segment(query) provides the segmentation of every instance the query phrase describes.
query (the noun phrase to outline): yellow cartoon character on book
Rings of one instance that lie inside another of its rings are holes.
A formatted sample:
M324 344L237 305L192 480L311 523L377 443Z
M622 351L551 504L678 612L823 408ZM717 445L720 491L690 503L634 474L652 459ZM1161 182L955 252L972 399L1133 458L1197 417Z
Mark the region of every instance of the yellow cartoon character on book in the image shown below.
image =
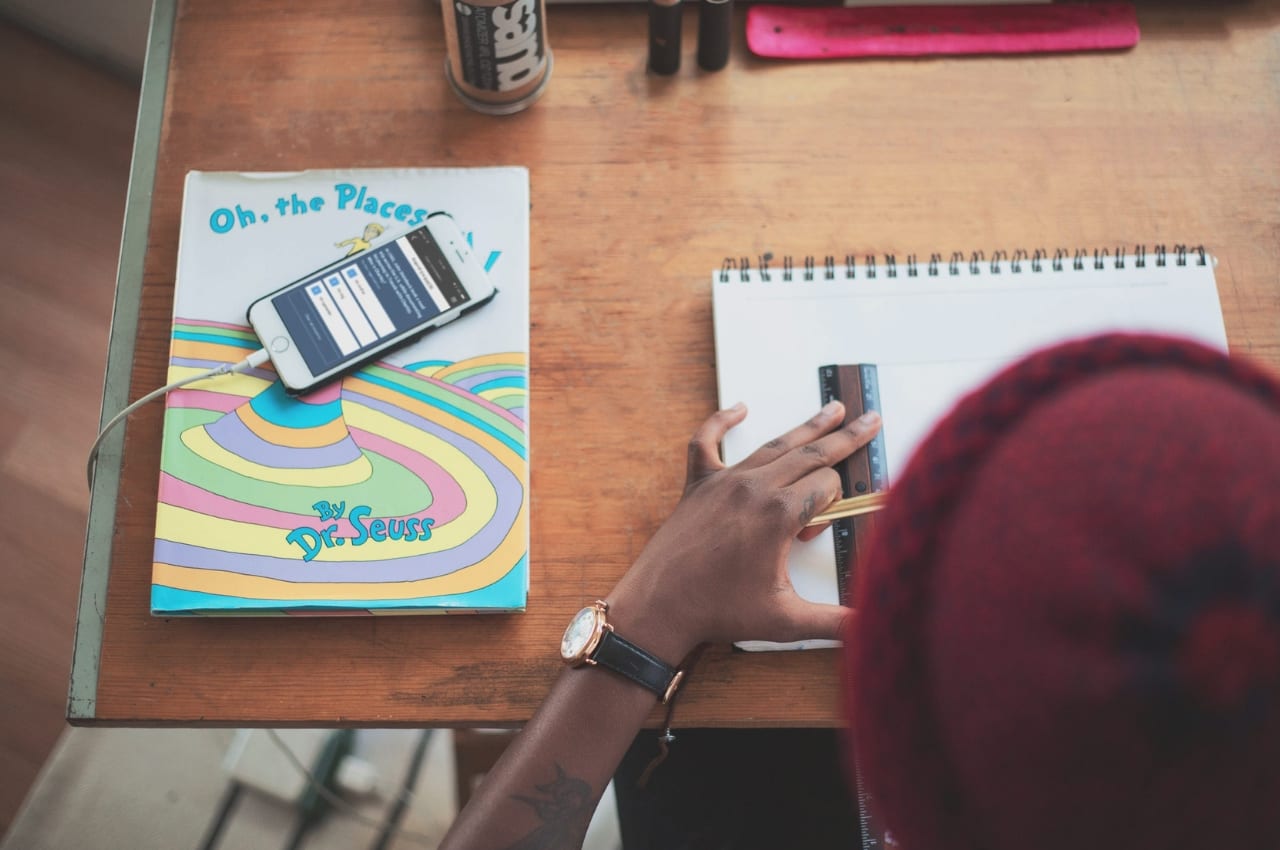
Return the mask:
M348 257L366 250L372 247L372 242L385 231L384 227L376 222L372 222L365 226L362 237L353 237L335 244L338 248L347 247L348 251L344 256Z

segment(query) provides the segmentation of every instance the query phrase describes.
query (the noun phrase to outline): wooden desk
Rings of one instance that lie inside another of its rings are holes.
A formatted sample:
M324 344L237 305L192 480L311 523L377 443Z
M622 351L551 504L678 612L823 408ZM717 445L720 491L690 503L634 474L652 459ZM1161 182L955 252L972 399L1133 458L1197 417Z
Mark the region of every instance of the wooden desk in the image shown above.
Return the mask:
M532 182L532 585L527 614L516 616L294 620L160 620L147 613L162 406L135 415L124 440L107 446L94 495L69 713L73 723L489 725L519 723L530 715L557 671L556 642L571 612L612 585L673 506L682 486L685 440L716 402L709 271L726 255L916 252L1203 242L1214 252L1231 347L1280 370L1280 186L1277 3L1142 7L1143 43L1122 54L793 64L756 61L739 41L728 70L704 75L692 60L694 15L686 19L685 69L670 79L645 75L645 8L553 7L548 17L555 73L542 102L516 117L490 118L465 109L444 83L440 14L433 3L248 0L157 3L122 260L106 397L110 412L164 381L183 175L189 170L282 170L348 166L527 164ZM835 652L751 655L715 651L704 658L684 694L677 721L686 725L829 725L839 722Z

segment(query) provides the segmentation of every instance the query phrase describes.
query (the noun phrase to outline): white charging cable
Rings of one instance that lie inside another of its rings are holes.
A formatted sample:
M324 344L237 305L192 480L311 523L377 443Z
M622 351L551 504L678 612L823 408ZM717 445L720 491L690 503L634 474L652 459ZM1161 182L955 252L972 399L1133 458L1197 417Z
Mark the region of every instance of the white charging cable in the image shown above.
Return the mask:
M153 400L159 398L176 389L207 379L235 373L242 373L261 366L270 359L266 349L260 349L243 360L234 364L226 364L179 380L157 389L143 396L126 407L109 420L102 428L92 445L88 455L86 471L89 488L92 489L97 458L102 441L113 428L128 417L134 411Z

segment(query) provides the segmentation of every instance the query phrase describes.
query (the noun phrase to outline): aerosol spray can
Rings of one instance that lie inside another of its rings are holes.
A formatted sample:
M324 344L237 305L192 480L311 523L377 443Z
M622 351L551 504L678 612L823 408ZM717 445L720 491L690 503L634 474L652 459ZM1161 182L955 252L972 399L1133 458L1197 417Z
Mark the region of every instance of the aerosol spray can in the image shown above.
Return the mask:
M552 55L546 37L545 0L441 0L447 49L446 76L459 98L473 109L487 114L502 115L522 111L541 95L549 80L552 67Z

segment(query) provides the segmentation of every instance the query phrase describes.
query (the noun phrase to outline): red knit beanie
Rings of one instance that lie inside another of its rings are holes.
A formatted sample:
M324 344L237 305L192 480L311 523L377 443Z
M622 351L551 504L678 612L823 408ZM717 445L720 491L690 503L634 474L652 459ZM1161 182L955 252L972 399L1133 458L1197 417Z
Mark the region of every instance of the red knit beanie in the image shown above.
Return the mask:
M847 691L858 763L885 824L906 850L1073 850L1280 849L1280 384L1256 367L1184 340L1108 335L1033 354L960 402L921 445L893 492L858 580L859 611L846 635Z

